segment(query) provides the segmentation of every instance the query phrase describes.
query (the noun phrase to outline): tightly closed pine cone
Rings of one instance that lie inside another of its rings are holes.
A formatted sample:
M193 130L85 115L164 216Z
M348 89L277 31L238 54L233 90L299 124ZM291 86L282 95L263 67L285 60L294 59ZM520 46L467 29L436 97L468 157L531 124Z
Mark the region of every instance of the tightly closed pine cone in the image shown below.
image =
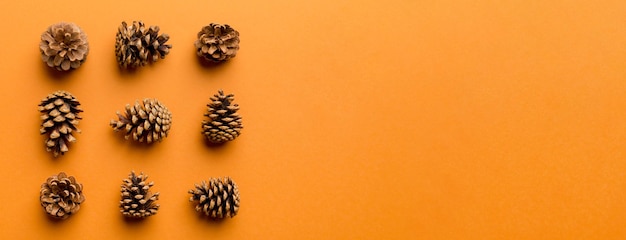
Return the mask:
M236 183L229 177L224 177L223 179L217 178L211 178L208 184L204 181L200 184L195 184L195 189L189 190L192 195L189 200L198 204L195 206L196 211L201 212L212 218L218 218L233 217L238 213L240 202L240 196Z
M57 175L54 175L48 178L45 183L42 184L40 192L40 202L45 211L52 217L60 219L65 219L79 211L81 203L85 201L85 198L82 192L83 188L82 184L78 183L73 176L67 176L66 173L62 172Z
M118 110L117 114L120 120L111 120L110 124L116 132L121 130L125 132L125 138L128 139L132 136L133 140L141 142L152 143L152 142L161 141L167 136L171 126L172 117L170 111L156 99L144 99L144 102L136 102L134 106L127 104L123 115Z
M85 61L89 50L89 46L86 34L74 23L69 23L61 22L52 25L41 35L40 50L42 56L42 60L47 63L48 67L53 67L60 71L65 71L77 68Z
M239 43L240 41L238 32L228 25L212 23L210 25L203 27L197 35L198 39L194 42L196 47L198 56L204 57L207 60L215 62L219 62L228 60L236 56L236 54L239 49Z
M79 113L84 111L80 107L79 101L71 94L65 91L57 91L44 98L39 105L39 110L41 114L42 125L41 123L40 133L48 135L46 141L45 139L46 150L53 153L55 157L62 155L70 149L68 149L69 143L74 143L77 139L73 136L73 132L81 132L77 127L80 119Z
M147 176L143 172L137 176L133 170L127 179L122 180L124 182L121 186L121 199L120 204L121 212L125 217L138 218L144 218L156 214L159 208L159 204L156 204L160 193L158 192L151 194L150 189L154 184L154 182L146 182Z
M146 27L142 21L133 21L133 25L129 25L125 22L122 22L118 29L116 36L116 43L115 48L118 64L124 68L134 68L145 65L150 62L156 62L159 58L163 59L169 52L172 47L172 44L165 44L169 39L169 34L163 34L159 35L160 28L157 26Z
M240 133L243 127L241 117L237 112L239 108L238 104L233 104L234 96L233 94L225 95L223 91L219 90L217 94L210 98L212 102L207 104L208 112L204 115L210 119L202 121L203 129L203 133L210 142L218 144L233 140L240 135Z

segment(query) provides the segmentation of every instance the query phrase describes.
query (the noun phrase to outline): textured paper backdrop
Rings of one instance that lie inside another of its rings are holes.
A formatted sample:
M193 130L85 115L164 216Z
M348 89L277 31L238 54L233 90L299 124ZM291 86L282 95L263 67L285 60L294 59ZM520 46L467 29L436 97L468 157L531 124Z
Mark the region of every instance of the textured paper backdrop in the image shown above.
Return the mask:
M426 1L404 0L376 1L275 1L6 1L0 14L2 56L0 60L1 97L0 180L0 239L64 238L73 239L565 239L623 239L626 235L625 183L626 115L626 1ZM60 88L71 92L83 103L82 133L67 155L54 160L44 149L36 106L43 96ZM137 147L111 131L108 122L127 103L146 97L157 97L173 112L173 126L168 139L152 147ZM115 32L121 21L141 20L170 34L173 47L167 58L131 74L118 71L114 53ZM59 75L44 65L38 53L39 36L48 26L58 21L73 21L83 28L89 37L91 50L86 63L71 74ZM186 193L195 183L213 176L231 175L241 190L241 209L237 217L216 223L198 217ZM220 88L236 94L245 126L239 139L220 147L206 147L199 130L207 99ZM63 222L50 221L39 205L39 185L50 175L64 170L84 184L86 201L78 214ZM159 214L142 222L126 222L118 212L119 186L130 170L147 172L161 193ZM222 66L206 68L199 64L192 45L200 28L210 22L229 23L241 33L241 49L237 57Z

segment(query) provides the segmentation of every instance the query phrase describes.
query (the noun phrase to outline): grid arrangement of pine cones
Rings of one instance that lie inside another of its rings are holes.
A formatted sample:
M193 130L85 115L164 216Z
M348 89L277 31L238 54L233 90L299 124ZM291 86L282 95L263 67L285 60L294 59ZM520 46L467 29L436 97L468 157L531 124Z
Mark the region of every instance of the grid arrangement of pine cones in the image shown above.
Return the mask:
M45 141L46 150L53 153L55 157L62 155L69 150L68 145L76 141L76 139L73 135L74 132L80 132L77 126L81 118L78 114L84 111L80 108L80 103L71 93L61 90L44 97L39 105L39 110L41 113L41 124L40 133L47 135L47 139Z
M127 104L123 114L118 111L117 113L119 120L111 120L110 125L116 131L124 131L126 140L127 139L131 138L136 141L150 143L162 141L168 134L171 128L172 116L168 108L156 99L145 98L142 102L136 101L134 105Z
M43 98L38 108L41 114L41 124L40 133L47 136L45 142L46 150L56 157L67 153L70 143L76 142L73 132L80 132L77 126L81 117L80 103L71 93L64 91L57 91ZM123 21L117 30L115 48L118 64L124 68L135 68L165 58L172 47L167 34L159 34L159 26L146 27L142 21L135 21L130 25ZM158 142L167 137L172 123L171 112L159 100L147 98L142 101L136 101L134 105L127 104L123 113L117 112L118 120L111 120L110 125L116 131L123 131L126 139L149 143ZM61 71L66 71L77 68L85 61L89 50L89 46L86 35L76 24L61 22L50 26L41 36L40 49L43 61L49 66ZM237 216L240 204L240 195L236 183L229 177L210 179L199 184L195 184L195 188L188 191L191 195L190 201L196 203L195 210L211 218L218 219ZM243 127L238 104L233 103L235 94L226 94L220 89L207 105L206 119L202 123L203 133L210 143L222 143L233 140L239 136ZM82 184L78 183L74 177L62 172L50 177L41 185L40 196L41 205L52 218L65 219L79 211L81 203L85 201ZM120 211L123 216L131 218L145 218L156 214L160 206L157 202L160 192L152 193L153 181L147 182L148 174L131 172L121 185ZM222 62L235 57L239 47L239 33L228 25L212 23L201 29L194 44L197 50L197 55L213 62Z
M228 60L236 56L239 46L240 41L239 36L239 32L228 25L224 25L215 23L211 23L210 25L203 27L197 35L198 38L194 44L197 50L197 55L207 60L214 62L219 62Z
M54 175L50 177L41 185L40 198L41 205L48 214L51 217L59 219L65 219L74 214L80 210L80 204L84 202L85 198L82 192L83 188L82 184L78 183L73 176L68 176L65 172L61 172L57 175Z
M211 218L220 219L227 217L234 217L238 212L240 204L240 197L238 188L234 181L229 177L222 178L211 178L208 183L204 181L200 184L195 184L195 188L188 192L193 195L190 197L190 201L196 203L196 211L200 212Z
M165 43L169 40L169 34L163 34L159 35L160 28L157 26L146 27L142 21L134 21L130 25L125 22L122 22L118 29L116 36L115 50L118 64L123 68L134 68L145 65L151 62L155 62L164 58L169 52L173 45Z
M126 217L135 218L145 218L156 214L160 206L157 202L160 192L151 193L150 188L154 185L154 181L147 182L148 175L147 175L142 172L137 176L132 170L127 179L124 179L121 188L120 212Z
M41 41L39 46L42 59L49 67L52 67L60 71L66 71L77 68L85 61L89 51L89 46L87 36L81 29L80 27L73 23L60 22L49 26L46 31L41 34Z
M239 109L239 105L233 103L234 99L234 94L224 94L223 90L220 90L210 98L211 102L207 104L207 112L204 116L208 117L208 120L204 120L202 123L203 133L207 139L212 143L218 144L233 140L240 135L243 126L241 117L237 112Z

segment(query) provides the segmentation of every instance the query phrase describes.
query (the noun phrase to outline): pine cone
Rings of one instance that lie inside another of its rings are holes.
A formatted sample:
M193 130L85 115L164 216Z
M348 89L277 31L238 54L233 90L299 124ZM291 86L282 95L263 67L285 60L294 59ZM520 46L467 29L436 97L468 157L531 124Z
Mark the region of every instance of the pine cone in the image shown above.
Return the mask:
M203 129L203 133L208 140L212 143L222 143L233 140L240 135L240 133L243 127L241 117L237 112L239 108L238 104L231 104L234 99L234 95L232 94L225 95L223 91L219 90L217 94L210 98L212 102L207 104L208 112L204 115L210 119L202 121Z
M45 97L39 105L39 110L41 113L42 122L40 132L42 134L47 134L48 138L45 140L46 150L53 153L55 157L68 151L68 144L76 141L72 133L81 131L77 128L80 118L79 113L84 111L80 107L79 101L71 94L65 91L58 91Z
M86 34L74 23L69 23L61 22L51 25L41 36L41 41L39 46L43 61L46 62L49 67L53 67L60 71L65 71L77 68L85 61L89 50L89 46Z
M240 41L238 32L228 25L212 23L210 25L203 27L197 35L198 38L195 42L195 46L197 50L197 55L203 57L207 60L217 62L225 61L235 57L238 50Z
M151 26L147 29L142 21L133 21L133 25L129 25L125 22L122 22L118 29L118 33L116 35L116 43L115 48L118 64L124 68L134 68L145 65L150 62L156 62L159 58L163 59L169 52L172 47L172 44L165 44L169 39L169 34L164 34L158 35L160 28L157 26Z
M195 189L189 190L192 195L189 200L198 204L195 206L196 211L201 212L212 218L223 218L228 216L232 218L236 215L239 209L240 197L237 186L233 180L229 177L224 177L223 179L217 178L211 178L208 184L204 181L200 184L195 184Z
M125 217L140 218L144 218L156 214L159 208L159 204L156 204L156 200L158 200L159 192L152 194L149 189L154 185L154 182L147 183L146 180L149 177L143 173L137 176L133 170L127 179L122 180L125 182L121 185L121 192L120 211Z
M81 203L85 201L85 198L82 192L83 188L82 184L78 183L73 176L68 176L63 171L57 175L52 176L47 179L45 183L42 184L40 192L40 201L42 206L48 214L52 217L60 219L65 219L79 211Z
M121 114L118 110L117 114L120 120L111 120L110 125L117 131L123 130L125 133L125 138L128 139L132 136L133 140L141 142L151 143L156 141L160 141L167 136L171 126L171 121L172 119L170 111L156 99L145 99L142 103L136 101L134 106L127 104L125 108L125 113Z

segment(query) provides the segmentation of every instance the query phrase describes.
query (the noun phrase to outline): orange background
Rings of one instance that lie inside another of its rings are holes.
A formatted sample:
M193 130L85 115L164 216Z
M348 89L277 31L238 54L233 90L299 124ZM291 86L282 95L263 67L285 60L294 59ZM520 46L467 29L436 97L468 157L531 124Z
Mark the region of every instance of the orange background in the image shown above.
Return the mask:
M626 1L528 1L410 0L364 1L332 0L306 1L268 1L5 1L0 16L2 57L0 61L2 109L0 146L1 175L0 238L139 239L624 239L626 235L626 159L626 57ZM66 155L55 160L44 149L37 106L44 96L61 88L75 94L85 110L77 141ZM131 74L119 72L114 54L115 32L121 21L142 20L170 35L173 49L165 59ZM173 126L168 139L151 147L141 147L125 141L107 125L126 104L145 97L158 97L173 113ZM88 35L91 50L85 64L70 74L55 74L41 61L38 46L41 32L56 21L75 21ZM235 218L213 223L197 216L186 192L202 179L228 175L238 183L242 199L240 212ZM219 88L235 94L245 126L240 138L221 147L207 147L199 130L207 101ZM86 200L78 214L62 222L49 221L39 203L39 187L47 177L64 170L84 184ZM161 192L159 214L141 222L126 222L118 211L120 183L130 170L145 171L156 184L154 189ZM196 59L193 43L200 28L212 22L228 23L241 33L241 50L231 62L215 67L203 67Z

